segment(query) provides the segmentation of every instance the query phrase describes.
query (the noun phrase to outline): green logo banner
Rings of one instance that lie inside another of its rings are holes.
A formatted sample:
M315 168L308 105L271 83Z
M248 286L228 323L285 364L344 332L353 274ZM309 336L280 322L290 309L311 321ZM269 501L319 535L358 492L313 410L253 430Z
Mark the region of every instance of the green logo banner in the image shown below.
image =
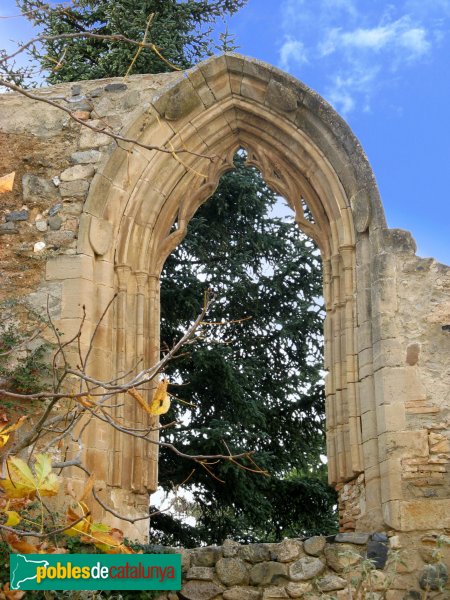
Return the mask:
M181 590L181 554L163 554L159 555L147 554L126 555L76 554L65 555L57 554L10 554L10 590Z

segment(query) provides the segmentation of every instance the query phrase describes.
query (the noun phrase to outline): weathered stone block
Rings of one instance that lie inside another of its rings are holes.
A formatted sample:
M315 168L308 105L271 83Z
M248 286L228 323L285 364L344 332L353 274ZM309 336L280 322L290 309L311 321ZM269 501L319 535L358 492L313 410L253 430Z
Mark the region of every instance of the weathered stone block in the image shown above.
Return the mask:
M263 544L253 544L245 546L241 546L239 553L240 558L247 561L252 563L256 563L266 561L270 559L270 552L267 546Z
M27 209L23 209L19 211L12 211L6 214L5 217L7 222L24 221L25 221L29 219L29 212Z
M246 585L249 583L249 575L245 562L237 558L222 558L217 561L216 566L217 575L222 583L227 586Z
M370 535L369 533L353 532L347 533L338 533L335 537L335 542L340 543L349 543L359 545L364 545L368 542Z
M185 600L211 600L223 592L225 588L213 582L191 580L187 582L179 593L181 598Z
M282 541L279 545L278 550L276 554L276 559L280 562L284 563L286 562L290 562L299 558L302 553L303 545L302 541L295 540L291 540L287 539Z
M326 566L324 562L318 558L310 556L306 556L289 565L289 573L290 579L296 582L299 581L305 581L313 578L319 575L324 571Z
M15 234L19 233L19 230L14 222L9 222L1 224L0 225L0 235L8 235Z
M94 149L99 147L104 146L112 142L113 138L106 134L99 132L83 127L81 135L79 141L79 146L80 150ZM100 129L101 130L105 128L105 124L101 121L97 120L87 122L91 125Z
M272 586L264 589L263 593L262 600L275 600L279 598L289 598L284 586L283 587L279 586Z
M23 197L25 202L36 201L42 201L42 199L51 199L59 196L58 190L52 182L48 180L33 174L26 174L22 177Z
M215 572L214 573L214 568L210 567L206 567L194 566L189 569L187 573L186 578L188 580L194 579L206 581L213 581Z
M61 173L60 177L61 181L66 182L84 179L88 179L92 177L95 172L95 168L90 164L83 165L79 164L68 168Z
M286 586L286 590L290 598L302 598L306 595L312 592L312 583L297 583L291 582Z
M72 154L70 158L73 163L80 164L86 164L97 163L102 157L102 153L97 150L86 150L84 151L79 151Z
M53 216L48 218L48 225L52 231L57 231L61 228L62 222L63 222L61 217L59 216Z
M238 554L240 546L240 544L231 539L227 538L224 542L222 546L222 553L225 558L229 558L236 557Z
M193 565L210 567L214 566L216 562L221 556L221 552L219 548L215 546L208 547L197 549L192 553L192 561Z
M324 551L326 560L329 567L338 573L342 572L347 568L351 566L356 565L361 561L361 555L358 548L349 544L327 544Z
M303 542L303 547L306 553L313 556L319 556L324 550L326 543L326 538L323 536L314 536L309 538Z
M260 590L251 587L237 586L224 591L223 596L223 600L260 600L262 593Z
M347 584L347 580L335 575L327 575L321 578L316 581L317 588L322 592L327 592L340 590L345 588Z
M85 196L89 189L90 184L88 181L80 180L65 181L60 184L59 189L62 197L74 197Z
M287 580L288 574L287 565L275 562L262 562L253 566L250 571L250 582L254 585L264 585L277 584L280 580Z

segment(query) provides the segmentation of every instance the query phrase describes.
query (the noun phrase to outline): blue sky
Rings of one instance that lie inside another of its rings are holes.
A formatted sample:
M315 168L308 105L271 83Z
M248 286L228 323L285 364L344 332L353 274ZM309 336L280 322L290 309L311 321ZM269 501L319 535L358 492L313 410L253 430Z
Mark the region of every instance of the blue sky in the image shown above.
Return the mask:
M375 171L389 226L411 230L418 244L418 253L422 256L432 256L450 265L450 188L450 0L397 0L393 3L382 0L249 0L248 4L227 22L229 32L236 35L239 52L271 63L289 72L320 93L344 116L361 142ZM21 19L0 19L0 45L4 47L10 38L24 40L30 35ZM0 0L0 16L18 14L13 0ZM224 30L225 24L219 23L218 30Z

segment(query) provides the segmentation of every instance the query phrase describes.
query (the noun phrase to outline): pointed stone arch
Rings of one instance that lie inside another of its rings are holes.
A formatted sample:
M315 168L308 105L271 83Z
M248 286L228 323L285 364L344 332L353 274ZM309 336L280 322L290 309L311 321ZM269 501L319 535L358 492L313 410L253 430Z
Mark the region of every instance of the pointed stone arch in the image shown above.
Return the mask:
M300 227L313 238L321 250L324 277L327 450L330 483L339 489L357 481L359 509L356 527L371 529L397 524L400 478L386 457L386 437L393 431L405 429L405 412L399 403L398 389L392 383L390 344L398 334L393 316L396 308L395 254L414 254L414 244L407 233L387 228L374 176L362 148L344 121L318 94L280 70L255 60L232 54L213 58L175 77L146 103L122 134L137 143L120 143L95 176L80 221L77 255L84 261L83 273L62 294L90 295L87 318L92 330L108 301L117 293L114 309L105 318L94 341L90 367L93 374L105 379L132 371L140 360L148 364L159 357L159 274L168 255L183 240L190 218L214 191L222 174L231 169L234 154L239 147L246 148L249 163L261 171L267 183L291 204ZM130 441L98 424L90 433L87 460L101 472L114 502L128 505L135 514L147 511L145 492L154 490L157 482L157 451L137 440ZM142 414L132 403L124 403L116 417L143 426ZM303 215L303 201L310 207L313 222ZM164 146L168 152L147 149L146 145Z

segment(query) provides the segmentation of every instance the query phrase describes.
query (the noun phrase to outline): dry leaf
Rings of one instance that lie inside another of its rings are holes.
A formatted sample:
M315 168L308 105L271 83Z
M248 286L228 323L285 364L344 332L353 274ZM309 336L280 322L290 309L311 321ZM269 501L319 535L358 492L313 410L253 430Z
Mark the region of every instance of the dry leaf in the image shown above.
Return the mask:
M74 525L64 531L64 533L72 537L72 536L85 535L90 531L92 523L92 518L89 514L89 510L87 506L84 502L80 502L79 505L82 510L82 515L78 514L73 509L69 507L66 515L69 523L75 523ZM79 522L80 516L84 518L80 521ZM75 521L79 521L78 523Z
M158 384L150 404L148 405L145 400L135 388L128 390L128 392L142 407L147 413L153 416L161 415L167 413L170 407L170 397L167 391L169 381L167 378L163 378Z
M20 538L14 533L8 533L6 536L6 540L9 545L16 551L20 553L28 554L39 553L39 548L36 546Z
M15 511L8 510L4 512L8 516L7 521L3 524L9 527L13 527L19 523L20 523L21 519L20 515Z
M27 417L25 416L21 416L14 425L8 426L3 426L0 430L0 448L4 447L8 441L10 434L20 428L23 424Z
M0 194L12 191L15 177L15 172L12 172L4 176L0 177Z
M92 491L95 480L95 475L93 472L88 479L86 483L83 491L79 499L80 502L84 501L88 497L91 492Z
M92 396L88 395L89 396L81 396L77 398L76 398L81 405L86 408L92 408L96 406L96 402L92 401Z
M21 600L25 594L25 591L17 590L10 590L10 584L6 582L1 589L1 591L3 595L6 600Z
M52 496L58 494L59 484L59 478L52 472L50 455L38 454L34 465L35 475L24 461L16 457L10 457L7 462L7 466L8 478L0 480L0 485L4 490L9 498L34 498L37 492L41 496Z

